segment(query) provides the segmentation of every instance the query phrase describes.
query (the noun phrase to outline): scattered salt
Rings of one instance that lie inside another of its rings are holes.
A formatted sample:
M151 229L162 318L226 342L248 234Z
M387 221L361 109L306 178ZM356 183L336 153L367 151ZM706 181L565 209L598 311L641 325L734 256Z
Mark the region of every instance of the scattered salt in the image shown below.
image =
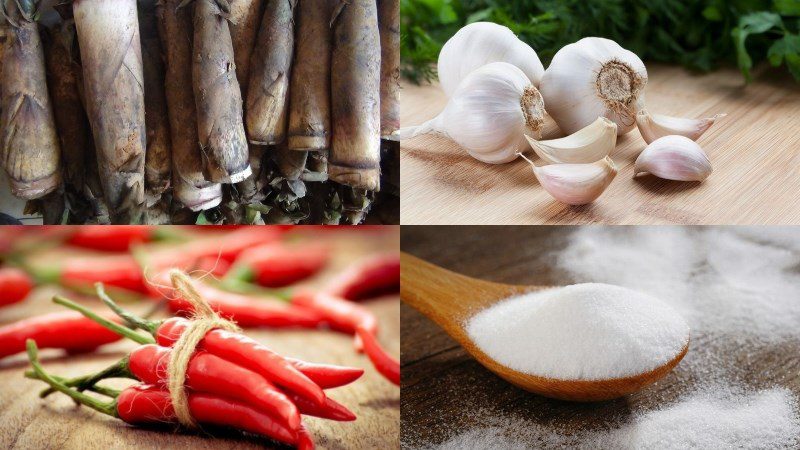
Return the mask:
M545 426L532 421L505 418L487 410L478 411L479 419L484 425L450 436L442 444L417 447L429 450L476 450L489 448L506 450L529 449L594 449L603 448L647 450L676 449L796 449L800 444L800 420L792 394L784 389L770 389L761 392L730 398L718 398L708 394L697 394L659 410L647 412L616 428L565 433L554 426ZM403 448L416 446L406 438Z
M689 340L689 328L684 320L675 310L656 298L627 288L599 283L586 283L529 293L506 299L480 312L470 319L467 325L468 333L477 346L498 362L518 371L542 377L571 380L593 380L626 377L648 372L671 361L683 350Z

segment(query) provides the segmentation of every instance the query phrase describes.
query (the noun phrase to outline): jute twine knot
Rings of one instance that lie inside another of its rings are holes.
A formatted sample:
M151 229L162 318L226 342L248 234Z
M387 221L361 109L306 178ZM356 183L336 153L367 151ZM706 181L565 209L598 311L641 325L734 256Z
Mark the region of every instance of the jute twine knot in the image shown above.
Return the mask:
M218 328L236 332L241 331L235 324L220 317L201 296L195 287L194 282L185 272L174 269L169 272L171 282L176 292L184 300L192 305L194 313L187 327L173 346L168 368L168 388L175 413L179 422L186 427L193 428L199 427L190 412L185 384L189 362L195 351L198 344L205 336L208 331Z

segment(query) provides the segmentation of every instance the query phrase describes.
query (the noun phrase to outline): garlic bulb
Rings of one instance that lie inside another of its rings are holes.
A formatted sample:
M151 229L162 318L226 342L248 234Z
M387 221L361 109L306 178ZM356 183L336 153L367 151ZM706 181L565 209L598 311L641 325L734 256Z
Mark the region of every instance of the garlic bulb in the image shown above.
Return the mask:
M519 154L531 165L534 174L544 189L557 200L563 203L571 205L582 205L590 203L597 199L605 190L617 174L617 170L611 158L607 156L601 160L588 164L552 164L539 167L523 155Z
M673 135L660 138L654 141L640 154L635 163L634 176L644 173L649 173L664 179L682 181L703 181L713 170L706 154L696 142L684 136Z
M681 135L695 141L713 125L717 119L727 116L724 114L718 114L710 118L694 119L672 117L663 115L649 114L646 110L642 110L637 115L637 126L644 140L649 144L661 137L672 135Z
M590 163L598 161L606 157L615 146L617 138L617 124L603 117L599 117L596 121L581 130L566 137L552 140L538 141L527 136L525 136L537 155L546 161L552 163Z
M517 67L523 71L533 85L538 87L544 72L544 68L536 53L532 48L522 41L508 28L494 23L486 22L477 22L465 26L447 41L441 50L438 61L438 72L440 85L448 97L453 95L464 78L477 68L492 62L507 62Z
M495 61L474 71L463 81L441 113L436 117L418 126L403 128L398 133L400 140L431 133L445 135L467 150L470 155L481 161L494 164L505 163L516 158L516 152L526 148L525 133L530 132L540 136L544 120L544 105L541 95L522 71L509 63Z
M599 117L606 117L618 125L618 134L624 134L632 130L636 123L636 114L644 105L644 89L648 79L646 69L642 61L633 53L620 47L616 42L603 38L589 37L564 47L557 52L545 73L539 87L547 105L547 111L565 133L572 134L590 124Z

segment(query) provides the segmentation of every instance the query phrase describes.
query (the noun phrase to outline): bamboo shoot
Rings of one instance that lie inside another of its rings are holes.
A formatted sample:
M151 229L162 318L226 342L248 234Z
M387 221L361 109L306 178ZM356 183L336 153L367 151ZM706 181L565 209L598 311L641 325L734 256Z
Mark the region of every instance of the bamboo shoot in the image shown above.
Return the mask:
M358 189L377 191L380 186L380 72L381 66L380 41L375 0L348 0L341 3L334 24L334 39L332 63L332 112L333 130L332 143L328 164L329 177L334 181Z
M61 183L60 160L60 147L51 102L46 83L46 73L43 48L37 24L34 20L38 6L38 0L20 0L6 4L7 24L4 25L7 36L3 58L0 82L0 147L2 164L8 175L12 194L20 198L29 200L40 198L57 189Z
M287 123L288 95L294 46L294 11L298 0L267 0L266 9L251 60L250 75L246 112L247 131L250 142L265 145L277 145L285 139Z
M330 93L332 33L330 23L333 7L333 0L321 0L312 2L306 0L299 3L296 54L292 71L290 88L288 146L290 150L308 151L326 149L330 146Z
M74 0L73 10L79 41L83 70L87 110L94 136L100 176L112 223L132 223L141 221L142 209L144 201L144 173L146 138L142 59L138 23L136 0Z
M226 12L230 10L229 0L194 0L194 22L193 75L195 100L197 108L198 130L205 177L211 181L222 183L238 183L247 178L251 173L248 148L243 121L243 110L241 92L236 76L233 50Z

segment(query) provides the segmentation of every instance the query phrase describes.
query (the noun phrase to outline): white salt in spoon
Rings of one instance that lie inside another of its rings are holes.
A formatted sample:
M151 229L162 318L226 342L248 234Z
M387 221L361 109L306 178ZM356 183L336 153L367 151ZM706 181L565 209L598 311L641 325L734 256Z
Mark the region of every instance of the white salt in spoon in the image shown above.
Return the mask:
M594 380L567 380L542 377L521 372L510 368L496 361L477 346L466 330L466 325L476 314L497 303L514 296L553 288L553 286L525 286L496 283L472 278L452 272L405 253L401 253L401 299L435 322L457 341L481 364L505 380L525 390L548 397L573 401L597 401L613 399L638 391L663 377L675 367L688 351L688 342L675 356L656 368L640 374L617 378Z

